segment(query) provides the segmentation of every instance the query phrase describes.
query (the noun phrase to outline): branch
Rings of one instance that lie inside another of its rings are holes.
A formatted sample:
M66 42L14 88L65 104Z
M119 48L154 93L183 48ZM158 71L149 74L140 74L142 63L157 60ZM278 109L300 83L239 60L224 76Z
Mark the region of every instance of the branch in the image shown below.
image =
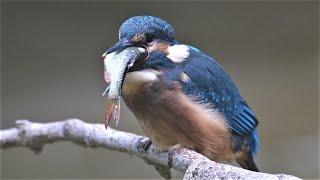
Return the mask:
M130 133L116 130L111 128L105 129L104 125L100 124L89 124L77 119L71 119L63 121L48 123L36 123L25 120L20 120L16 121L17 127L4 130L0 130L0 145L1 149L4 149L16 147L27 147L36 153L40 153L44 145L60 141L69 141L82 146L96 148L98 147L116 151L124 152L135 155L153 164L165 167L171 167L185 173L184 179L220 179L224 178L229 179L300 179L291 175L279 174L275 175L266 173L254 172L229 165L217 163L191 150L180 148L172 149L167 152L157 152L152 145L146 149L144 147L145 142L149 140L148 138Z

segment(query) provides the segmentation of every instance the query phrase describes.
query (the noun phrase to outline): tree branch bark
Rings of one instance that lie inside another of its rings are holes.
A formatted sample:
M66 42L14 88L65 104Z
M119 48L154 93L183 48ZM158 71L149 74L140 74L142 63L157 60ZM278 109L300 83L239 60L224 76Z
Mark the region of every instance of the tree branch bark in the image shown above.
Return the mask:
M124 152L135 155L153 164L165 167L171 167L180 171L185 172L184 179L220 179L224 178L229 179L300 179L291 175L279 174L270 174L250 171L240 168L225 164L217 163L191 150L180 148L172 149L167 152L157 152L152 145L146 149L144 148L144 144L149 138L129 133L116 130L111 128L105 129L104 125L100 124L90 124L77 119L70 119L64 121L48 123L36 123L25 120L20 120L16 121L17 127L3 130L0 130L0 145L1 149L6 149L16 147L27 147L36 153L40 153L44 145L60 141L70 141L76 144L87 147L98 148L98 147L116 151Z

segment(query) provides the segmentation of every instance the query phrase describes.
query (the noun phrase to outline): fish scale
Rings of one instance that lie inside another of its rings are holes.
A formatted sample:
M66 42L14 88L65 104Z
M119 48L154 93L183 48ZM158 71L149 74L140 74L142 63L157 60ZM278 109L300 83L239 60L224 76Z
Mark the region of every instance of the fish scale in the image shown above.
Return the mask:
M135 47L128 47L123 50L111 53L106 55L104 59L105 73L105 79L108 84L108 86L103 94L107 94L107 98L105 116L105 126L107 127L109 123L112 119L117 123L115 124L118 125L120 118L120 103L121 89L126 69L131 67L136 60L141 56L141 54L146 52L145 48Z

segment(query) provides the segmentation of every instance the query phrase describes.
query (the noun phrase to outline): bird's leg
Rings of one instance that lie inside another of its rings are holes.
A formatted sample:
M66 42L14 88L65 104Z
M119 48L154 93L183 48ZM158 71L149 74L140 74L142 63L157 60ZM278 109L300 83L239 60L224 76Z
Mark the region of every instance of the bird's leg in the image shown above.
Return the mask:
M167 179L171 179L171 176L170 167L169 167L149 161L146 159L145 158L145 162L154 166L156 170L163 178ZM139 141L138 146L137 144L137 149L139 153L143 154L147 152L152 144L152 141L148 138L141 138Z
M177 144L172 146L168 149L168 166L171 167L172 167L173 156L176 149L177 150L183 148L181 144Z
M147 152L150 147L152 143L152 141L148 138L141 138L139 141L138 146L137 144L137 149L139 153L143 154Z

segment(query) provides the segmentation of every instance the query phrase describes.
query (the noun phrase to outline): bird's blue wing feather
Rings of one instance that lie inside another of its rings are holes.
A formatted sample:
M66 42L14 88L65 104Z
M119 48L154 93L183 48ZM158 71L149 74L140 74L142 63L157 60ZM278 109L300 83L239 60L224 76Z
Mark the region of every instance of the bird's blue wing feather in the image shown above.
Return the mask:
M238 90L229 76L219 64L214 59L194 48L190 48L190 55L179 68L180 73L182 71L190 77L190 81L181 81L183 92L186 94L196 98L199 102L203 103L210 104L212 108L216 109L222 113L227 120L230 129L235 133L242 135L250 134L256 127L258 123L253 111L251 109L240 95Z

